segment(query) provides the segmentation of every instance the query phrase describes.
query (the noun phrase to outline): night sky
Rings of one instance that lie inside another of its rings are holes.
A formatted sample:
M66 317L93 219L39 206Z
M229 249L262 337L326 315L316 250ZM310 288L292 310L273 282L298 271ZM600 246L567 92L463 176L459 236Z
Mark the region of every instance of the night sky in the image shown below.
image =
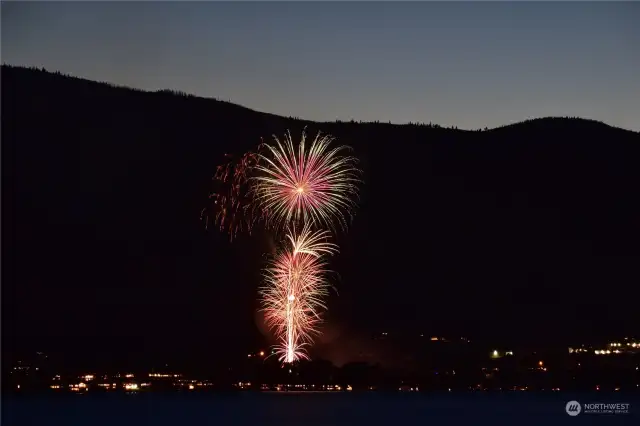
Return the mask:
M582 2L406 3L270 2L266 3L178 2L46 2L3 3L2 8L2 61L9 64L42 66L99 81L107 81L147 89L177 89L203 96L221 98L265 112L295 116L317 121L340 119L377 120L403 123L424 120L471 129L498 126L540 116L569 115L597 119L622 128L640 130L640 82L639 78L640 6L637 2Z
M640 130L639 29L639 3L346 4L330 3L20 3L2 3L2 61L11 65L33 65L91 79L146 89L172 88L235 102L261 111L316 120L355 119L399 122L422 121L475 129L502 125L531 117L565 115L597 119L622 128ZM363 200L350 231L337 237L341 252L331 264L339 274L322 343L342 361L363 349L372 333L385 331L411 334L465 335L489 340L569 344L571 339L633 330L639 319L630 288L637 288L640 233L636 157L638 134L602 127L579 132L535 129L495 133L497 139L439 138L407 128L352 128L327 124L319 128L354 146L366 173ZM228 148L244 150L272 133L281 134L287 129L251 112L241 128L196 106L192 101L161 104L133 96L127 101L86 101L83 92L73 92L76 104L62 105L68 96L51 99L38 93L34 99L52 108L31 124L24 105L14 102L15 123L6 134L12 152L3 161L3 195L3 229L11 230L3 238L3 350L83 347L89 353L142 353L146 356L212 359L263 347L255 296L264 255L274 247L272 236L259 232L230 244L226 235L204 230L199 218L214 169ZM293 135L304 126L294 123Z

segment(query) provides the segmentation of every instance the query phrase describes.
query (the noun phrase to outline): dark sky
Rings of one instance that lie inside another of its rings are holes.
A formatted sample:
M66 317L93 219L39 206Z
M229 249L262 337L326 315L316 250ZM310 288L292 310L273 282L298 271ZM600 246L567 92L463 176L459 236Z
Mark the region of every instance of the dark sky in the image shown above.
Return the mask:
M2 59L5 63L42 66L84 77L148 89L170 88L231 101L262 111L318 121L339 119L379 120L396 122L429 121L471 129L502 125L533 117L573 115L601 120L623 128L640 130L640 55L636 46L640 45L640 5L636 2L507 2L482 3L458 2L367 3L359 2L257 2L15 2L2 4Z

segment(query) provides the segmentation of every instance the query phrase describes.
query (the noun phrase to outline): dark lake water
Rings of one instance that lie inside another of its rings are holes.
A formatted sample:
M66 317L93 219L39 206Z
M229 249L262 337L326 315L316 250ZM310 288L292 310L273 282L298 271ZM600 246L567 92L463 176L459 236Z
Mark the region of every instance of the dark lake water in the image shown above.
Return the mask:
M133 426L148 425L159 426L226 425L249 426L270 425L339 426L368 425L403 426L407 424L434 425L475 425L490 426L498 424L547 426L572 424L589 425L640 424L640 395L608 394L587 394L583 395L515 393L496 394L386 394L380 393L358 394L261 394L240 393L236 394L173 394L65 395L45 397L20 397L2 398L2 426L45 425L78 426ZM597 414L581 414L571 418L565 411L565 405L570 399L584 403L630 403L630 413L613 415Z

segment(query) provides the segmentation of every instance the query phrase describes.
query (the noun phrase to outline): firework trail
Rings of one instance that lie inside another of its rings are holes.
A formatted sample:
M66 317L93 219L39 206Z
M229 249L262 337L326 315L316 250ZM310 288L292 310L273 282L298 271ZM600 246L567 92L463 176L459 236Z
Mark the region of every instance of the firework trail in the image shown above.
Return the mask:
M264 149L258 155L259 161L255 166L257 173L255 179L255 202L266 215L267 221L277 229L290 224L312 224L326 228L335 229L336 222L345 230L347 226L346 215L350 216L358 196L359 170L354 166L357 162L355 157L340 155L349 148L343 146L328 148L334 138L318 133L314 140L308 145L304 131L297 149L288 131L282 143L276 136L274 144L264 144Z
M275 352L283 363L290 363L303 359L308 359L306 348L312 342L312 338L318 331L317 327L321 321L321 311L326 309L322 300L328 293L330 286L325 278L328 271L324 257L337 252L337 246L327 241L329 235L328 231L312 231L308 224L298 233L293 226L287 234L288 243L285 249L276 255L265 270L265 283L260 292L267 325L273 330L279 341Z
M220 230L229 233L231 240L240 232L250 232L257 221L261 219L261 214L254 202L251 193L251 177L259 160L258 153L249 152L236 159L228 155L229 161L225 164L218 166L213 180L216 185L216 191L210 194L209 198L212 202L212 207L203 209L201 213L201 219L205 222L204 226L208 228L210 222L217 224Z

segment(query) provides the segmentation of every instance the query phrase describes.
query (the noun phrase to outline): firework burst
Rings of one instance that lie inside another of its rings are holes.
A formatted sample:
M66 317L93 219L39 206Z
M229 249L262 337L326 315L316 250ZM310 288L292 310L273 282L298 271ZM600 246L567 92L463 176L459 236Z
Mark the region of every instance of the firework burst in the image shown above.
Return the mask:
M273 258L264 273L265 283L260 292L267 325L273 330L279 341L275 351L281 362L289 363L302 359L308 359L306 348L312 341L313 336L319 331L317 327L321 322L321 312L326 308L322 300L328 293L330 286L325 277L328 272L325 257L337 252L337 245L328 242L328 231L312 231L309 225L305 225L300 233L293 226L287 234L287 247Z
M267 222L277 228L291 224L311 224L333 229L336 222L345 230L347 226L346 215L350 217L358 195L359 171L355 166L357 161L354 157L341 155L348 148L344 146L329 148L330 143L334 140L331 136L318 134L312 142L308 145L305 132L296 148L288 131L283 142L274 136L275 143L264 145L264 150L258 155L259 161L256 165L257 174L255 178L255 201L266 214Z
M251 177L259 160L258 154L254 152L249 152L238 158L234 158L228 155L229 161L218 167L213 178L216 187L215 191L208 196L212 202L211 208L202 209L201 218L208 229L210 222L216 224L220 230L229 234L232 240L239 232L250 232L254 225L262 216L253 201L251 187Z
M307 350L322 320L321 315L326 308L323 299L327 296L330 286L326 279L327 271L326 257L337 252L337 245L328 242L329 232L321 229L335 229L336 223L345 230L357 199L360 172L356 167L357 159L342 153L349 148L343 146L329 147L334 138L319 133L311 143L307 143L305 132L297 146L288 131L282 143L275 135L273 144L261 144L256 152L250 152L219 167L213 179L217 186L216 191L210 195L213 207L202 211L201 218L207 225L214 223L233 239L239 232L250 231L260 220L278 232L286 230L286 246L272 258L264 272L264 284L260 291L266 323L279 340L275 352L284 364L308 358Z

